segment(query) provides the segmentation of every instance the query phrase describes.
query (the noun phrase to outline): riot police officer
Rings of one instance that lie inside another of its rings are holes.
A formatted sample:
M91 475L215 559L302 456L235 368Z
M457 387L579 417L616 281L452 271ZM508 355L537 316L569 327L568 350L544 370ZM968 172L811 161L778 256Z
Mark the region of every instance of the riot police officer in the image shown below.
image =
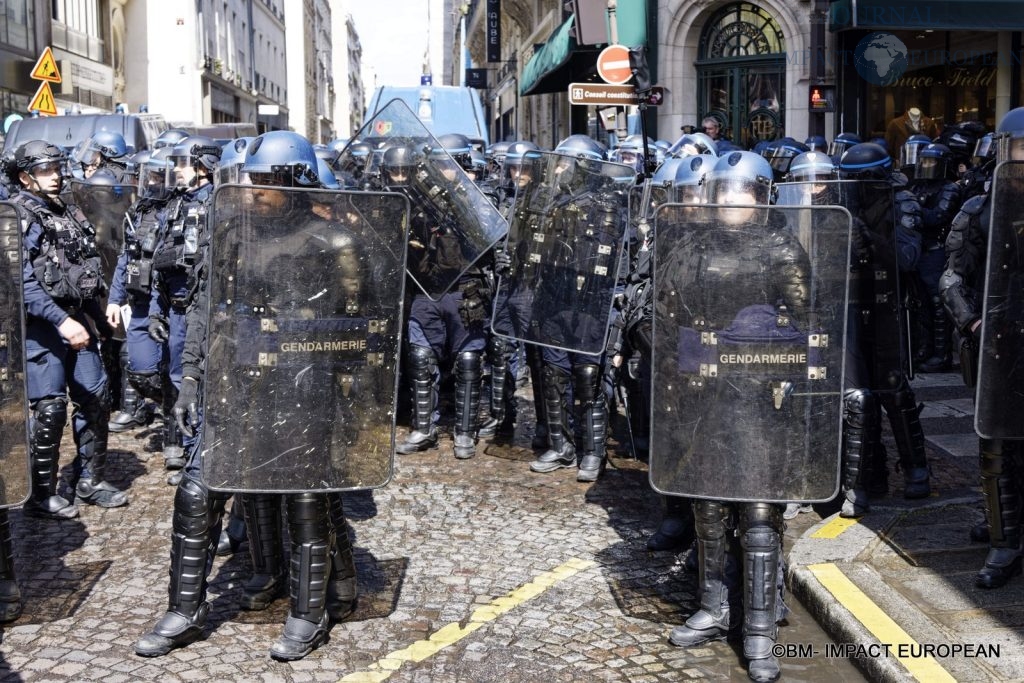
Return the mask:
M76 207L65 205L59 198L65 157L60 149L39 139L22 144L15 153L14 168L22 190L12 200L30 216L23 246L25 281L23 293L27 312L26 345L28 396L32 411L30 419L32 494L25 506L26 514L67 519L79 515L75 500L104 507L118 507L127 504L128 496L105 480L109 410L105 375L98 349L101 334L110 333L99 304L107 289L103 282L94 231ZM74 403L73 430L77 451L68 485L69 497L58 495L56 489L61 436L68 417L67 396Z
M1019 268L1019 255L1005 217L992 215L1006 211L1006 205L995 205L987 193L968 198L954 219L946 241L947 263L939 284L942 300L953 322L965 381L968 386L978 385L977 419L987 435L979 439L981 486L985 502L987 529L972 530L972 537L988 538L990 547L984 565L975 577L975 586L988 589L1000 587L1022 572L1021 543L1021 526L1024 501L1021 478L1024 468L1023 442L1005 425L988 419L992 403L1002 403L1011 412L1003 419L1019 425L1020 416L1016 403L1008 400L1009 385L1017 381L1008 367L1000 364L998 353L1013 364L1020 358L1019 338L1013 329L1020 317L1007 305L1007 300L1019 295L1019 286L1006 286L1005 275ZM997 162L1024 160L1024 108L1015 108L1007 113L999 123L994 139ZM1019 181L1011 174L1006 174L1006 186L993 199L1011 205L1020 199ZM1003 247L992 250L1001 263L986 263L990 229L999 233ZM986 272L987 286L993 291L984 302L986 283L981 277ZM988 356L979 369L979 352ZM1002 438L1001 434L1013 434L1013 438ZM982 348L983 328L987 337Z
M180 389L182 377L182 354L185 338L185 314L193 292L191 274L196 262L198 236L206 220L207 206L214 187L213 175L223 149L211 139L203 136L189 136L173 146L167 159L172 166L175 180L175 196L167 206L164 219L166 224L152 258L153 279L148 321L148 332L153 339L168 346L170 380L175 390ZM187 445L173 420L166 420L163 455L166 469L174 471L182 468L185 463L184 449ZM172 473L167 482L176 483L176 475Z
M764 502L729 503L705 498L693 503L700 570L700 609L670 633L671 644L691 648L741 631L749 678L758 681L774 681L780 677L780 665L773 651L779 624L788 611L782 598L782 505ZM658 318L706 320L709 325L723 324L758 305L785 311L784 317L804 329L809 325L811 272L809 258L793 234L761 219L757 208L719 209L720 224L713 229L725 233L712 243L712 236L701 242L700 260L705 266L691 271L685 264L693 261L693 255L681 252L695 245L678 246L661 244L669 255L664 264L659 257L655 306L659 308ZM729 152L719 158L708 180L708 200L710 204L768 205L771 193L773 171L767 160L752 152ZM726 569L732 529L740 539L742 563L742 587ZM756 386L756 381L737 384L732 395L736 401L760 400L752 396L743 396L744 388ZM771 315L771 327L775 327L778 315ZM764 418L751 413L750 418L756 421ZM737 435L739 447L745 437Z
M280 638L271 647L270 656L282 660L301 659L327 640L328 620L341 618L354 609L356 584L350 543L346 534L340 494L310 493L286 494L284 503L287 508L291 541L291 610ZM211 491L202 480L199 443L192 447L175 495L168 610L151 631L136 642L134 651L141 656L162 656L201 637L209 609L206 599L207 578L228 494ZM310 143L294 132L272 131L256 138L249 146L242 170L258 188L252 191L254 213L280 220L308 220L308 207L274 188L285 187L318 187L317 160ZM200 388L207 351L210 263L201 259L197 279L197 296L188 311L187 337L183 352L183 380L173 414L184 432L200 427ZM270 496L277 500L261 510L270 517L247 519L250 535L280 524L280 496ZM272 546L256 540L250 545L254 555ZM274 578L281 578L287 570L283 570Z
M893 430L904 479L904 498L913 499L927 497L931 491L919 407L907 378L906 335L899 283L902 276L916 267L921 251L921 208L915 196L906 189L906 177L892 172L892 161L887 152L875 143L858 143L844 152L837 166L840 179L857 181L847 187L843 201L854 217L854 241L848 334L844 424L843 505L840 515L855 518L869 511L868 496L884 494L887 488L887 472L880 432L880 409L884 408Z

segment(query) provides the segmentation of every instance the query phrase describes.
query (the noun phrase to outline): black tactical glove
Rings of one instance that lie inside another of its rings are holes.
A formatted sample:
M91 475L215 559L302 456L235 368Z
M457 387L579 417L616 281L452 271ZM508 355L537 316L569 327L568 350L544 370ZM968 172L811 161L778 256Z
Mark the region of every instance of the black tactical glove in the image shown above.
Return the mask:
M165 317L158 315L151 315L149 320L148 333L152 339L160 343L164 343L168 341L169 337L169 331L168 322Z
M195 430L199 425L199 383L195 378L185 377L182 381L177 399L172 409L174 418L181 432L190 437L194 435Z
M494 261L494 270L497 275L501 277L507 277L511 272L512 263L511 256L506 250L499 250L495 252Z

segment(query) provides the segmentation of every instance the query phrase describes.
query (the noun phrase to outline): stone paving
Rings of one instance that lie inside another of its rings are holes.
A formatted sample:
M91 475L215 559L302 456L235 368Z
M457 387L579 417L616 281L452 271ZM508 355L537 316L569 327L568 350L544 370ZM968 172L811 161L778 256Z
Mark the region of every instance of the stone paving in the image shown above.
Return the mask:
M1 631L0 668L3 680L45 681L340 680L382 680L377 661L427 639L450 624L445 634L470 622L478 611L564 564L576 562L582 568L421 661L401 661L389 681L657 681L746 679L739 650L724 642L686 652L667 644L667 631L695 609L695 583L679 555L646 552L644 542L659 520L658 506L647 485L646 464L617 452L608 471L595 485L577 484L572 469L541 476L528 471L530 433L521 433L512 447L481 443L475 459L455 461L449 436L436 451L397 458L394 480L385 489L348 495L347 505L359 572L360 603L354 615L332 628L330 642L304 660L288 664L275 662L266 654L287 616L286 598L262 613L239 611L235 601L250 565L246 551L216 561L210 578L211 611L205 639L158 659L142 659L132 653L131 643L152 625L165 608L173 489L165 484L158 425L111 437L114 483L131 489L131 505L114 511L85 506L79 519L59 522L23 518L19 508L11 511L19 582L26 602L25 615ZM846 660L808 668L788 667L786 680L850 679L859 675ZM783 638L807 641L818 628L804 611L783 630Z

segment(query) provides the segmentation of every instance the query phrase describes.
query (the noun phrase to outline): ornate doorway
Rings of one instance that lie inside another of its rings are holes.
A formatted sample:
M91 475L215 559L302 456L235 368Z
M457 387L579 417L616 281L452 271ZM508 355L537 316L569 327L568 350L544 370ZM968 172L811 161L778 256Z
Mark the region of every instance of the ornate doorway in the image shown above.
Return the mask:
M701 37L697 66L701 117L712 116L720 120L724 134L741 148L750 148L760 140L770 140L784 135L784 116L786 60L784 39L780 26L766 10L750 2L736 2L723 7L704 26Z

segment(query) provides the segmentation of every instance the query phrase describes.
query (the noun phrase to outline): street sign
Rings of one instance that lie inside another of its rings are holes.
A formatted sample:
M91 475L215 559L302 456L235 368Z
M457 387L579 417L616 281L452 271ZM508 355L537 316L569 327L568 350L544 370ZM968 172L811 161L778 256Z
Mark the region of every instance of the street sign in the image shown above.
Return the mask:
M634 85L616 85L596 83L571 83L568 90L570 104L577 105L608 105L631 106L640 104ZM644 100L649 106L656 106L664 102L664 89L660 86L654 86Z
M617 85L626 83L633 75L630 64L628 47L620 45L610 45L602 50L597 59L597 73L607 83Z
M57 65L50 47L47 46L37 61L31 73L32 79L55 83L61 83L62 80Z
M43 81L40 85L28 107L29 111L35 110L42 114L54 116L58 113L49 81Z
M432 75L428 74L423 74L425 75L421 75L420 84L422 86L428 86L432 85Z

